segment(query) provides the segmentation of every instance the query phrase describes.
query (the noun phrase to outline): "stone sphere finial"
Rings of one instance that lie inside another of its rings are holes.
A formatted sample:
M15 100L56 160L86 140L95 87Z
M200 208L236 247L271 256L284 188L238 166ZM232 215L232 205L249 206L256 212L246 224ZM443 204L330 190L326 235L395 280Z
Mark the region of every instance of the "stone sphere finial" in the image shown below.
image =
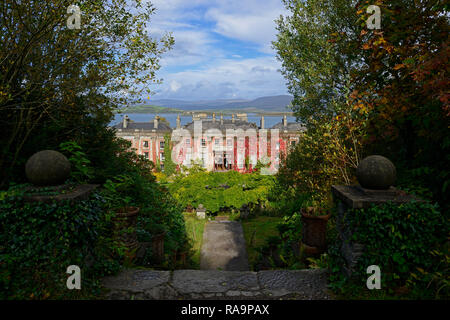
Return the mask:
M383 190L389 189L393 185L395 184L396 178L396 169L394 165L390 160L385 157L378 155L373 155L367 157L360 162L356 172L357 179L361 186L366 189Z
M69 178L71 170L71 166L69 161L62 153L51 150L45 150L36 153L29 158L25 166L25 172L28 179L31 183L37 186L53 186L62 184Z

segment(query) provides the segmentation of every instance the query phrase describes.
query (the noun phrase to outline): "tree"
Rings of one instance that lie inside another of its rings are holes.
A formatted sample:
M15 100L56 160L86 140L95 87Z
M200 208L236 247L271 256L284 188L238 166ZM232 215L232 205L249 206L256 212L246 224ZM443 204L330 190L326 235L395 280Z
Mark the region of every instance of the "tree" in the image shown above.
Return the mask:
M319 202L325 202L329 200L331 184L351 184L355 183L354 173L362 156L363 150L362 142L365 132L364 121L354 117L351 105L347 104L346 109L340 108L340 114L331 120L311 120L312 127L302 134L299 142L291 152L282 160L280 169L276 176L280 193L287 197L300 198L306 194L312 199Z
M353 80L357 89L352 94L355 110L368 115L369 121L370 144L367 145L367 150L378 153L382 152L392 158L400 169L400 183L407 185L425 186L431 190L436 198L445 206L450 183L450 172L446 168L450 158L450 151L449 77L449 29L448 12L449 6L442 1L424 1L396 0L394 1L378 1L383 19L382 29L373 31L364 28L358 37L358 50L364 54L364 64L354 73ZM361 1L358 8L361 24L367 17L366 10L367 4Z
M31 0L23 1L5 0L0 3L0 123L4 133L0 138L1 151L0 156L0 186L13 176L17 181L23 177L23 164L30 155L42 149L56 148L62 142L77 139L93 142L100 136L107 137L106 127L113 115L113 110L137 99L144 93L148 93L151 84L159 82L156 78L160 56L173 46L173 39L169 34L155 40L149 35L148 24L156 9L149 3L144 4L137 0L94 1L84 0L77 2L82 12L80 29L68 29L67 22L68 17L67 8L74 3L69 0Z
M282 63L282 72L286 79L289 91L294 97L292 107L298 118L307 125L311 125L310 119L317 120L322 117L330 119L337 113L334 107L344 103L349 89L350 71L360 56L359 52L349 45L348 39L356 39L361 27L356 23L358 17L354 9L355 1L341 0L309 0L305 1L293 0L282 0L291 14L285 17L281 16L277 21L277 41L273 42L273 46L277 51L277 57Z
M367 131L361 154L382 154L392 159L397 166L399 175L398 185L419 190L426 188L432 191L435 199L445 206L446 193L450 190L450 171L445 169L450 158L450 123L448 86L449 56L449 39L448 5L443 1L381 0L375 1L307 0L303 1L285 0L286 6L293 15L278 20L279 36L274 46L283 65L283 73L287 79L290 92L294 95L293 108L298 118L310 128L344 114ZM367 22L370 15L367 11L369 5L378 5L381 10L382 23L380 31L368 29ZM351 107L351 112L346 111L347 105Z

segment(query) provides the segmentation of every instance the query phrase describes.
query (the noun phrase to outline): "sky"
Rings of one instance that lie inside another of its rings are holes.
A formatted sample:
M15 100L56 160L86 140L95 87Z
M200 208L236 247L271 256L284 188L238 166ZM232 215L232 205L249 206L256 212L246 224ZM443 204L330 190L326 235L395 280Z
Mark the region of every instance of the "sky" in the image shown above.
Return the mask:
M155 93L150 99L211 100L216 99L252 99L265 96L288 94L285 80L280 72L281 64L275 57L275 51L271 47L271 41L276 39L275 19L282 15L288 15L281 0L150 0L157 10L150 23L150 35L157 37L166 32L172 32L175 42L174 48L162 57L161 68L156 76L163 79L163 84L152 88Z

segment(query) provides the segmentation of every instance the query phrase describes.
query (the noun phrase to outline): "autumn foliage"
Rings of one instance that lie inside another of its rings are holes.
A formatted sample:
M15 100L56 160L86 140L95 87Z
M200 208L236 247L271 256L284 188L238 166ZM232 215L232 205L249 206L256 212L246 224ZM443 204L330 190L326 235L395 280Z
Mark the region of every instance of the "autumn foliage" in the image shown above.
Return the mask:
M358 157L374 154L379 154L392 158L398 169L398 186L413 191L428 189L443 206L450 187L448 167L450 142L449 127L450 123L449 94L449 37L448 6L442 1L383 0L373 1L310 0L305 2L285 1L287 8L292 10L293 16L278 21L279 29L278 41L274 43L292 94L296 97L294 108L298 116L308 127L308 137L328 126L337 128L342 134L333 134L334 139L323 141L325 136L317 137L311 143L316 143L317 139L336 148L339 144L336 137L343 140L347 149L338 146L340 156L335 157L333 152L325 152L331 147L320 146L320 159L314 166L318 168L329 162L329 169L338 167L340 172L345 172L354 167L358 160L349 161L354 141L362 145L358 149ZM368 29L367 21L371 14L367 12L368 5L378 5L381 10L381 29ZM347 173L339 176L341 182L348 183ZM359 134L350 136L352 132Z

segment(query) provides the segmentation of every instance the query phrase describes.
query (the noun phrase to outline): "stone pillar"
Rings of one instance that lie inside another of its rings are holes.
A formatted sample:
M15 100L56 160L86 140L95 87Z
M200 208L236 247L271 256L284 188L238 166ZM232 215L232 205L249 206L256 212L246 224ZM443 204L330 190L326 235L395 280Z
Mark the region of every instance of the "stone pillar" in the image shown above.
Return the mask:
M181 122L180 115L178 115L177 118L176 124L176 128L179 129L181 128Z
M264 116L261 116L260 125L260 129L265 129L265 121Z
M338 239L341 253L345 261L343 268L344 273L349 277L353 274L356 269L359 257L364 253L365 244L352 241L352 236L355 231L350 229L347 220L348 211L352 209L365 209L374 205L382 205L388 202L399 204L405 203L413 201L426 202L406 193L398 190L392 186L395 182L396 178L395 166L386 158L379 156L370 156L361 161L357 170L357 177L360 185L335 185L331 187L333 198L337 205L337 218L336 225L338 233ZM370 182L370 186L366 184Z

